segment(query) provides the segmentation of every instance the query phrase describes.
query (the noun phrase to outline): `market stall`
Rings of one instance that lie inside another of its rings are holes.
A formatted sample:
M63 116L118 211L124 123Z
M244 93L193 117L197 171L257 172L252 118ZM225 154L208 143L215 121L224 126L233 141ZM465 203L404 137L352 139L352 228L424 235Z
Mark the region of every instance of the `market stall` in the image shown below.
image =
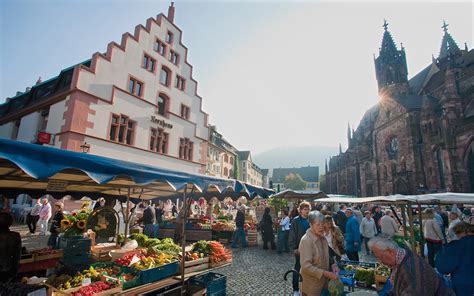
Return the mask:
M417 251L422 257L424 252L423 223L422 206L433 205L474 204L474 193L457 193L447 192L445 193L439 193L416 195L399 195L399 194L387 196L353 198L343 197L331 197L316 200L320 203L334 203L357 204L370 204L385 205L389 206L393 209L398 206L400 210L403 221L400 221L404 231L394 236L394 238L398 243L403 244L408 240L412 250ZM418 218L413 214L414 210L418 211ZM416 218L418 223L414 224Z
M181 242L181 257L185 255L186 232L184 231L191 201L200 196L216 196L221 199L226 195L255 197L257 194L267 196L271 191L249 185L236 180L216 178L180 172L103 157L14 141L0 139L0 189L3 195L12 198L21 193L41 194L48 193L55 198L61 198L66 195L79 199L85 196L95 199L102 197L109 199L118 199L122 204L122 212L125 222L125 230L124 237L128 238L128 233L132 203L137 203L143 200L154 200L182 196L183 208L178 217L178 230L182 228L179 238ZM90 250L91 242L86 238L70 238L64 240L63 245L67 251L74 250L78 252ZM117 288L117 283L90 285L96 292L105 289ZM181 274L181 285L184 286L185 260L180 260L180 264L172 263ZM167 268L157 268L162 271Z

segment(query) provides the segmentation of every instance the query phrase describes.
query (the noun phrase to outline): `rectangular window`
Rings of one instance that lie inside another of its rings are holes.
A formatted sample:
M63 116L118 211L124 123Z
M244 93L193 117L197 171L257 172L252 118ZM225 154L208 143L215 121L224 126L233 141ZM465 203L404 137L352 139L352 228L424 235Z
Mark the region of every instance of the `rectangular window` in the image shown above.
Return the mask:
M182 77L178 75L176 75L175 83L175 87L182 91L186 90L185 89L185 79Z
M49 116L49 107L48 109L44 110L41 111L39 119L39 131L44 131L46 130Z
M163 129L158 129L152 128L151 131L150 146L150 150L163 154L167 154L168 144L169 134L165 133Z
M111 123L109 136L109 140L131 145L133 141L135 131L136 123L127 117L123 115L117 115L113 114Z
M20 124L21 122L21 120L19 119L15 121L13 125L12 134L11 138L12 140L16 140L18 136Z
M190 113L190 108L187 106L182 104L181 107L181 117L187 119L189 119Z
M160 40L158 39L156 39L154 47L154 50L160 54L160 55L165 56L166 52L166 44Z
M169 87L170 79L170 71L166 68L162 67L160 73L160 82L161 84Z
M192 161L193 147L193 142L192 142L187 138L181 138L180 141L179 154L179 158Z
M137 95L135 96L141 97L143 92L143 83L135 79L130 77L128 91L132 94Z
M173 33L172 33L169 31L168 30L166 37L166 43L171 44L173 41Z
M148 55L146 54L144 54L143 62L142 67L146 69L151 72L154 72L155 70L156 60Z
M170 49L169 61L176 65L178 65L179 61L179 53L178 55L175 51L171 50Z

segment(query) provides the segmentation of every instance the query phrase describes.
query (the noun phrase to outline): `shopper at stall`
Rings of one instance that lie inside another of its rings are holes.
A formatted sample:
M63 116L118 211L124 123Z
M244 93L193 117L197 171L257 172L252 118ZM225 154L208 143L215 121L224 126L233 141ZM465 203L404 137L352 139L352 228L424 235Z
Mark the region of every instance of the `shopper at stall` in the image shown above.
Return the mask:
M365 211L365 216L362 220L362 221L360 225L360 232L362 236L364 247L365 245L366 254L369 255L370 251L368 245L368 241L377 235L377 231L374 219L371 216L371 215L370 211Z
M142 221L144 226L143 233L149 237L150 238L156 238L155 223L155 209L151 206L150 201L143 201L142 203L144 207L143 215L141 221Z
M18 232L10 231L9 227L13 224L13 219L11 214L4 212L0 212L0 254L2 254L0 257L0 282L8 282L15 278L18 271L21 252L22 247L21 238L20 234Z
M261 226L263 245L263 249L268 249L268 243L270 242L272 251L276 249L274 238L273 223L272 218L270 214L270 208L266 207L264 211L263 218L262 216Z
M58 237L61 227L61 222L64 218L63 207L64 209L64 204L61 202L57 202L54 204L55 212L54 216L51 221L50 232L51 233L47 243L48 246L54 249L56 249L58 244Z
M27 225L31 234L35 234L36 228L39 218L39 213L41 209L42 205L41 203L41 199L37 199L36 203L29 213L28 214L26 220Z
M394 296L413 296L417 295L422 296L455 296L454 292L445 286L443 280L439 277L434 269L422 258L415 253L408 249L400 248L391 238L386 235L379 235L369 241L369 247L380 262L390 267L392 271L390 278L393 288L388 294Z
M458 239L449 243L442 248L435 260L435 265L438 271L443 274L450 274L453 288L457 296L470 296L474 295L474 235L469 235L472 226L465 222L461 222L452 228Z
M360 226L356 218L353 214L352 208L348 208L344 211L347 217L345 237L345 245L346 253L350 261L359 261L358 253L361 249L360 242L361 241L360 234Z
M451 211L449 214L450 222L447 235L447 241L450 242L454 240L457 240L458 238L455 232L454 231L454 227L461 222L460 215L457 211Z
M241 246L244 248L248 247L248 244L244 228L245 220L245 216L246 206L242 204L237 212L237 214L235 220L236 226L236 230L235 230L233 235L231 247L233 248L237 248L238 246L239 241L241 241Z
M335 224L333 219L330 215L326 215L324 219L324 235L328 243L330 255L332 259L334 256L339 260L344 253L345 255L344 244L344 236L340 230Z
M299 215L294 218L290 226L289 241L289 245L294 251L295 259L295 263L294 270L299 271L301 267L300 262L300 254L298 249L301 239L306 233L309 228L308 216L310 211L310 204L307 202L301 202L298 207ZM292 283L293 287L294 295L300 295L299 290L299 276L293 272L293 281Z
M45 236L48 228L48 223L52 215L52 211L51 206L48 200L48 198L42 198L41 200L42 206L39 213L39 218L38 223L40 226L40 234Z
M434 216L433 209L429 208L425 210L425 214L427 219L424 224L424 230L425 240L427 244L429 264L434 267L435 257L441 248L443 241L443 237L439 223L436 220Z
M373 212L373 216L376 226L378 234L379 233L381 233L380 219L383 217L383 214L379 206L375 206Z
M277 236L277 252L281 255L282 251L289 252L288 240L290 227L290 220L288 216L288 210L284 209L281 212L281 218L279 222L279 228Z
M331 263L334 263L329 256L329 250L327 242L324 236L324 216L318 211L311 211L308 216L309 228L301 239L299 246L300 260L301 268L300 273L303 279L301 287L302 291L302 295L322 295L323 289L327 288L328 280L338 280L338 275L331 271Z
M394 234L398 232L398 226L395 220L392 216L392 211L388 209L387 209L384 216L380 219L381 233L389 236L393 236Z
M345 229L347 221L347 217L345 213L346 207L347 209L346 205L340 205L339 210L335 215L334 217L333 217L336 224L341 230L343 234L345 233L346 229Z
M93 210L94 210L94 211L100 208L101 208L105 207L106 203L106 202L105 198L101 197L95 202Z

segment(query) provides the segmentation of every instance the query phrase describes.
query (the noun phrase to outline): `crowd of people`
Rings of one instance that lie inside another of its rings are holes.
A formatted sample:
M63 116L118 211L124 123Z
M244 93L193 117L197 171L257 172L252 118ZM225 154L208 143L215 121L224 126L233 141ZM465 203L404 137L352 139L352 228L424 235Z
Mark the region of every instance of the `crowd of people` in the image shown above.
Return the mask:
M408 248L399 246L392 238L395 234L400 234L402 223L399 218L400 214L389 208L383 209L378 206L349 207L341 204L335 212L328 206L302 202L288 215L287 209L283 209L278 218L272 219L269 208L265 208L263 216L259 224L263 242L263 248L275 250L279 253L293 251L295 260L294 269L300 274L293 273L293 295L324 295L329 280L338 279L338 270L335 263L341 260L358 261L360 252L374 255L379 262L391 267L392 271L389 281L390 288L386 295L474 295L474 237L473 220L474 210L470 209L461 210L454 206L448 211L442 207L428 208L423 212L423 231L426 248L427 260ZM234 235L232 247L237 247L237 242L241 240L243 248L247 246L243 224L246 207L240 206L236 219L237 229ZM451 282L447 285L446 274L450 274ZM304 279L300 284L299 275ZM275 245L275 233L278 239Z

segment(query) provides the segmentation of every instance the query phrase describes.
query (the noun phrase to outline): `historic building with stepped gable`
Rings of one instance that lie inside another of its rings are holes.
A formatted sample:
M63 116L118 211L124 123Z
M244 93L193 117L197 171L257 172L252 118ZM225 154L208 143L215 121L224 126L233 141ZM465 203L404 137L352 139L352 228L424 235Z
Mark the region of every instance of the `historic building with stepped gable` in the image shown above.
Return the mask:
M192 75L192 67L187 60L188 49L182 44L182 32L174 23L175 8L172 2L167 15L160 14L155 18L149 18L144 25L136 26L133 34L124 33L120 43L110 42L105 53L94 53L91 59L62 70L58 76L37 84L24 92L19 92L0 106L0 137L51 146L74 151L81 151L93 154L193 173L204 173L206 169L209 131L208 126L208 115L202 111L202 99L197 93L197 84Z

